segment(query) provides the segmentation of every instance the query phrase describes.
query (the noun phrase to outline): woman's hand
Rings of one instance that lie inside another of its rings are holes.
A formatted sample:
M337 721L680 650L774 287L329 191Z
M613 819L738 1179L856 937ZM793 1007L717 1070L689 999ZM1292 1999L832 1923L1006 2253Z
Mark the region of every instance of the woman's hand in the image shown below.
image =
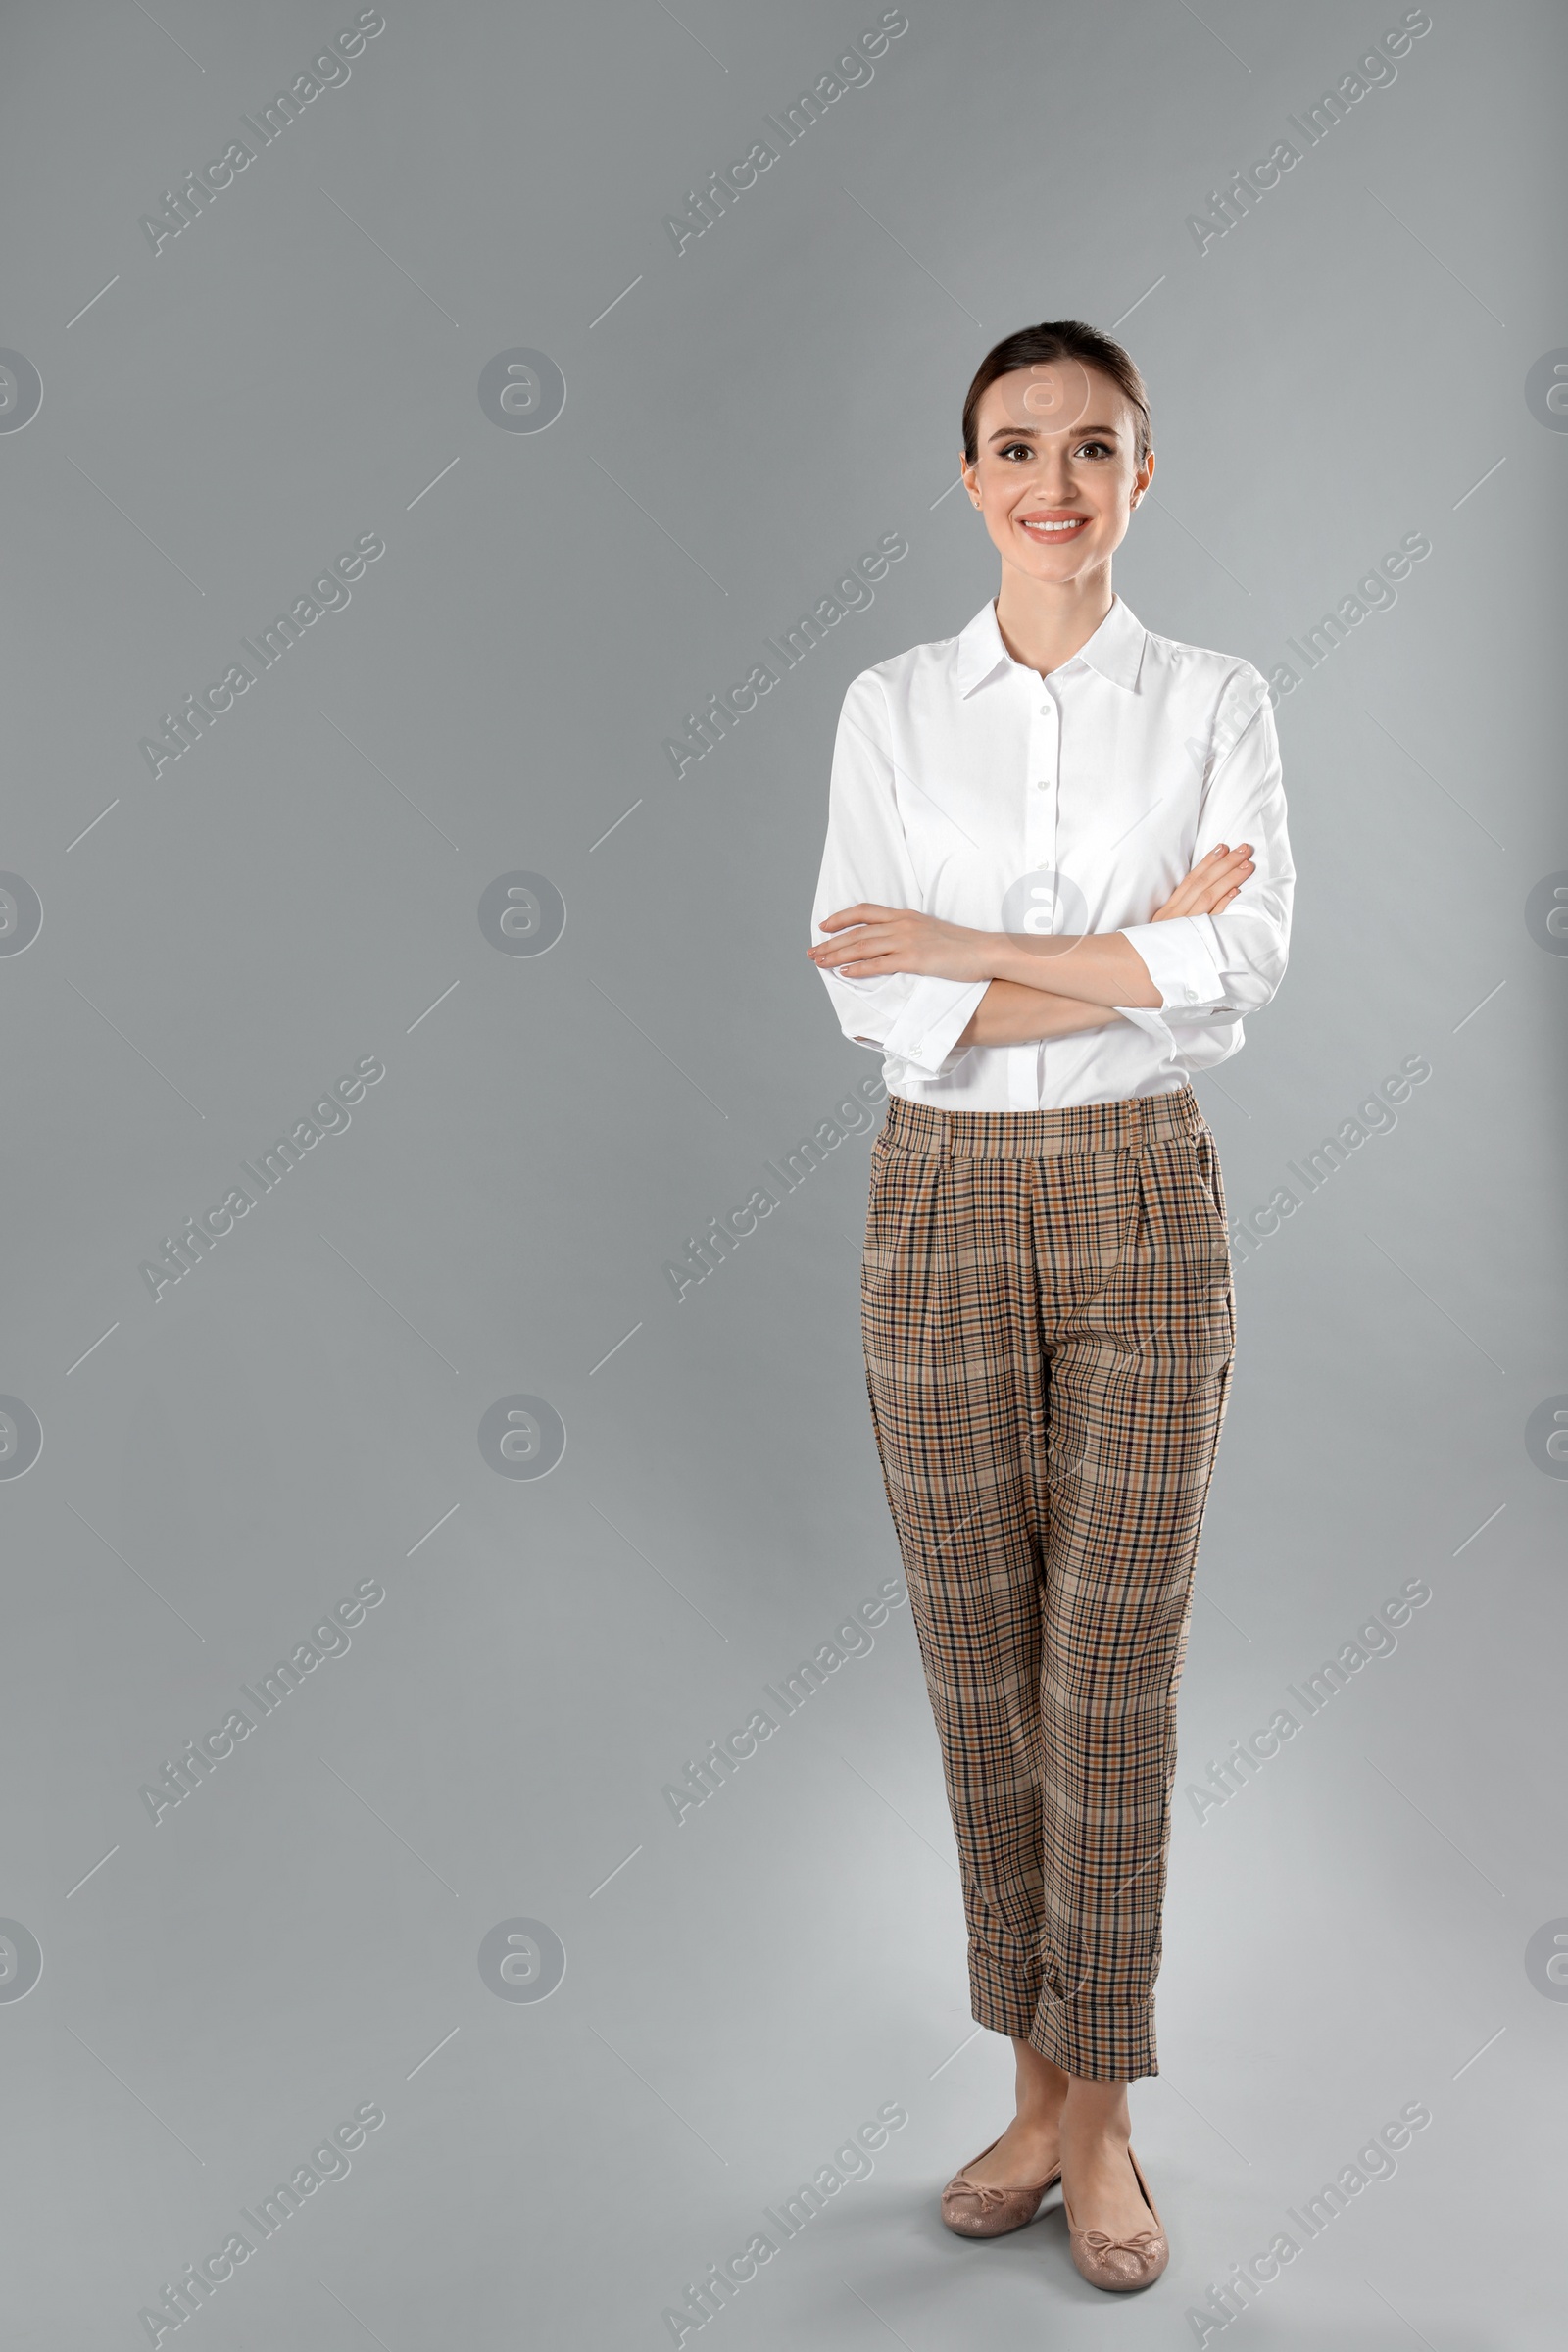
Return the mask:
M829 939L807 951L814 963L848 978L875 978L902 972L966 981L993 977L989 953L996 934L960 926L917 911L861 903L824 917L820 929L848 935Z
M1233 850L1224 844L1217 844L1189 873L1163 905L1148 919L1154 921L1198 914L1213 914L1228 904L1254 868L1250 854L1252 845L1245 842Z
M996 978L996 950L1005 935L965 927L911 909L897 909L870 903L861 903L824 917L820 929L836 936L807 950L813 963L848 978L873 978L902 973L967 981ZM1254 867L1249 843L1233 849L1220 843L1200 861L1149 920L1214 913L1230 903Z

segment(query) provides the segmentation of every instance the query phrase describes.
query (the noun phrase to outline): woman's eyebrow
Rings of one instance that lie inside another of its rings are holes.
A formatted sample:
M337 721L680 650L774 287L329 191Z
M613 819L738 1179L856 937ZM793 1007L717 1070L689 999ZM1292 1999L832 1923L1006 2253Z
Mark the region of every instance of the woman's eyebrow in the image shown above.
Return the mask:
M988 437L992 443L1004 439L1039 438L1042 428L1034 425L1010 426L1000 428ZM1119 438L1115 427L1105 424L1090 423L1069 428L1074 435L1094 434L1100 437L1113 440Z

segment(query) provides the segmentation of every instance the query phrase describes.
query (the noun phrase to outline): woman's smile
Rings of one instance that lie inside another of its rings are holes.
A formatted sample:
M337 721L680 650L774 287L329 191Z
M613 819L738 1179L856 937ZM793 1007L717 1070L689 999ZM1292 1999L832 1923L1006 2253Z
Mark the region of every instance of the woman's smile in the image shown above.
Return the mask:
M1017 517L1019 527L1031 538L1044 542L1063 542L1076 538L1089 526L1092 517L1080 513L1062 514L1059 510L1055 514L1046 512Z

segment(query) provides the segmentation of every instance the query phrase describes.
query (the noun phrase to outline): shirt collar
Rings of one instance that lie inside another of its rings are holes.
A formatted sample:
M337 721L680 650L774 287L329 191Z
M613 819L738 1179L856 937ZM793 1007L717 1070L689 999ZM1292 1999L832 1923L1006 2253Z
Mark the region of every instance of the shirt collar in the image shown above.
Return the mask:
M1147 631L1117 594L1108 613L1088 641L1062 668L1068 670L1081 662L1123 689L1136 690ZM978 687L1007 669L1022 669L1025 665L1015 662L1001 635L993 600L981 610L959 634L956 674L960 695L966 700Z

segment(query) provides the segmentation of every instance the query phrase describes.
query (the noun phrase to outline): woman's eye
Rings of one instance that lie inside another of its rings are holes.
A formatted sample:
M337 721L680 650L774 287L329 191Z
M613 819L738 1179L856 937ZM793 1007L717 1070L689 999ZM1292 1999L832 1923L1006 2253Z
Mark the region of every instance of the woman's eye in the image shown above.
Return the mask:
M1002 446L998 454L1004 460L1019 458L1029 461L1033 459L1035 452L1030 444L1021 441ZM1098 459L1108 459L1113 457L1114 453L1110 446L1099 440L1092 440L1079 446L1074 455L1090 455Z

